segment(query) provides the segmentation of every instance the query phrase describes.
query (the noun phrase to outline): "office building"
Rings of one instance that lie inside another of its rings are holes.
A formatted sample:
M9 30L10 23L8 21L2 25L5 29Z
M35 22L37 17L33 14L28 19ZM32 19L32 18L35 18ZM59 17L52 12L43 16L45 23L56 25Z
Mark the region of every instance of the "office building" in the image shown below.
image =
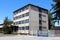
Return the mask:
M19 26L17 33L21 33L30 34L37 32L35 31L44 30L48 30L48 10L40 7L39 6L31 5L33 4L29 4L25 6L14 11L13 14L13 21L15 26Z

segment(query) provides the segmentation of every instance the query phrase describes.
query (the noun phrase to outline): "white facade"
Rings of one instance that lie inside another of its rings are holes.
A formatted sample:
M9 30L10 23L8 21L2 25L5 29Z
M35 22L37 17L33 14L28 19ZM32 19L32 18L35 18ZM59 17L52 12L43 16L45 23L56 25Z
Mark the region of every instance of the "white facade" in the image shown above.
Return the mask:
M28 4L27 6L23 7L24 8L18 9L18 10L14 11L14 16L13 17L14 19L13 21L16 26L19 26L19 28L18 28L18 33L28 33L28 34L31 34L31 31L35 32L34 31L38 31L38 30L48 30L48 15L47 12L49 12L46 10L45 9L41 8L41 10L39 11L40 8L37 7L33 5ZM41 20L41 24L39 24L39 20ZM39 13L41 15L41 17L39 17ZM42 27L41 29L39 27L41 26ZM41 13L40 11L43 10ZM46 12L43 12L43 11L46 11ZM22 15L23 17L20 17ZM15 13L17 13L15 14ZM26 13L28 13L26 14ZM25 14L23 15L23 14ZM27 9L26 8L27 8ZM27 14L28 14L28 15ZM25 28L26 27L26 28Z
M0 25L0 28L4 27L2 26L4 25Z

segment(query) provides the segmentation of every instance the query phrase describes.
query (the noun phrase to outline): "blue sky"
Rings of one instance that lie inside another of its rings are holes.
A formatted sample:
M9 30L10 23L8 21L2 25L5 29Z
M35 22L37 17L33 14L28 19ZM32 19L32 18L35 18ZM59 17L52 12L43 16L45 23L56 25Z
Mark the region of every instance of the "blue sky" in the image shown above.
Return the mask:
M50 10L51 8L51 4L55 3L51 0L0 0L0 23L4 22L1 20L4 20L5 16L8 16L9 19L13 20L13 11L24 6L25 5L29 4L33 4L44 8Z

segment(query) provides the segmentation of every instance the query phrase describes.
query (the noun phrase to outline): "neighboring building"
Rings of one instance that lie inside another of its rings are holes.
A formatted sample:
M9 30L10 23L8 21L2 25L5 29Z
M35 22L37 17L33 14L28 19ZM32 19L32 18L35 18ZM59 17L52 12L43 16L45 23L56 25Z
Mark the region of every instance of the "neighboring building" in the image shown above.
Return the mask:
M0 24L0 33L2 33L3 24Z
M16 33L18 29L18 26L14 26L12 23L10 26L6 26L10 28L11 28L11 32L14 33ZM3 33L2 27L3 29L3 24L0 24L0 33Z
M3 26L3 24L0 24L0 28L4 27Z
M52 28L54 28L54 30L60 30L60 26L56 26Z
M47 30L48 32L48 10L34 5L30 4L27 5L21 8L16 10L16 11L13 12L13 19L14 25L19 26L18 30L18 34L19 33L32 34L32 32L35 32L41 30Z

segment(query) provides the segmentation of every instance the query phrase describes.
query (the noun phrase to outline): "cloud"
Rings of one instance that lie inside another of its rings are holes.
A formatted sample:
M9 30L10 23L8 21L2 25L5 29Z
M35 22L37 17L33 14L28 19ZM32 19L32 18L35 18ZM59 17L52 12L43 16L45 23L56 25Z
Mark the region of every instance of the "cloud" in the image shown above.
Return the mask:
M4 23L3 22L3 20L0 20L0 24Z

